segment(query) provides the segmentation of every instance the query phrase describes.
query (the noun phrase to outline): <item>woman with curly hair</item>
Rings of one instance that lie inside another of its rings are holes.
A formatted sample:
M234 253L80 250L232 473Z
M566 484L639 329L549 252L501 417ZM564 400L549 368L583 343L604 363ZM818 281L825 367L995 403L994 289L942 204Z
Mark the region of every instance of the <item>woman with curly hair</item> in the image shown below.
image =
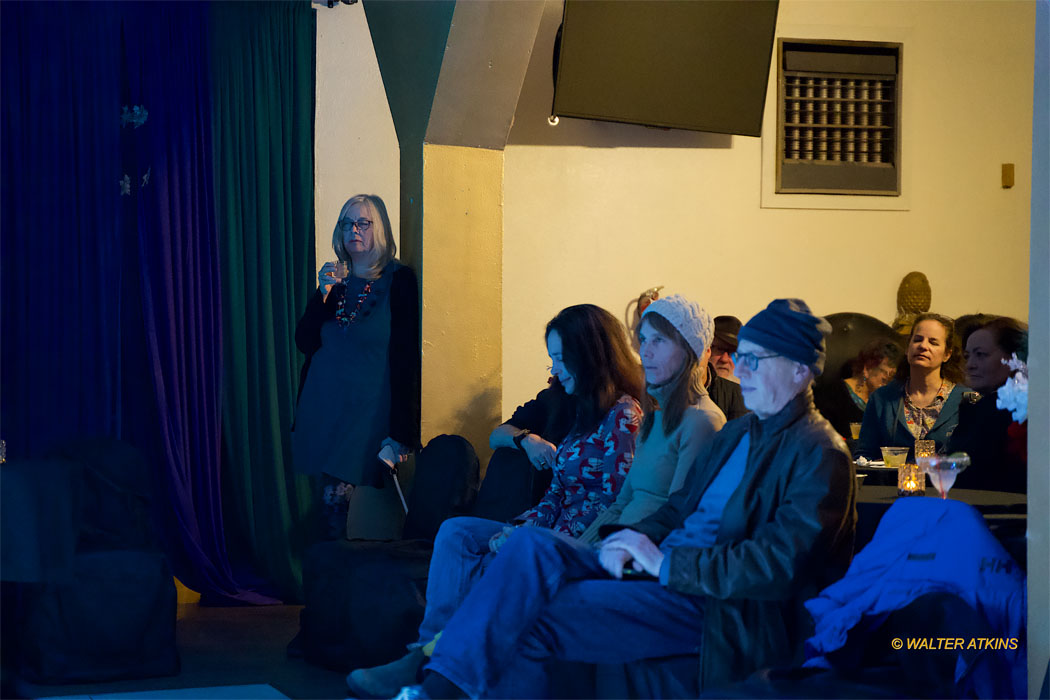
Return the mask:
M910 447L909 459L914 459L914 441L919 440L934 440L938 452L946 451L948 437L957 425L962 394L969 389L963 384L952 319L933 313L924 313L916 317L907 345L904 358L898 367L895 380L875 392L868 402L855 455L871 459L881 459L881 446Z

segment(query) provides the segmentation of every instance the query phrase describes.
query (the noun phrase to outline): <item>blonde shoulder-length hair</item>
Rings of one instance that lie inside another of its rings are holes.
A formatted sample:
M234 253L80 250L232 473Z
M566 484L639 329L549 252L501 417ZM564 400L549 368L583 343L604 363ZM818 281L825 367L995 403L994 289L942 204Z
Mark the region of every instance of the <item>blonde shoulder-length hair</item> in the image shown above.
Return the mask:
M355 205L361 205L372 222L373 245L368 260L366 269L358 271L360 277L378 277L396 255L396 244L393 239L389 217L383 200L378 195L359 194L348 199L341 209L339 217L333 231L332 244L338 259L346 263L349 269L352 269L352 259L343 244L343 238L339 223L345 216L348 209Z

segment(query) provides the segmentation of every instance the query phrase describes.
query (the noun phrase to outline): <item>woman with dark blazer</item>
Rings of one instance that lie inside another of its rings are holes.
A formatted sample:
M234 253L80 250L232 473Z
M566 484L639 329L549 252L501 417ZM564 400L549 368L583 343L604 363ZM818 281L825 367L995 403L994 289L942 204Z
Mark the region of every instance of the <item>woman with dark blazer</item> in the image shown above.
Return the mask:
M874 392L867 404L855 456L874 460L881 459L881 447L892 446L912 448L908 460L914 460L914 442L919 439L935 441L937 452L945 452L948 438L958 423L959 407L962 394L969 389L961 384L962 375L955 350L954 324L951 319L937 314L925 313L917 317L910 335L904 360L899 366L895 380Z
M1010 411L997 406L998 392L1014 371L1004 362L1014 357L1027 362L1028 325L1010 317L996 317L971 330L964 339L967 381L974 391L960 407L958 426L949 440L949 452L966 452L971 458L970 467L960 474L955 485L959 488L1025 493L1027 489L1027 424L1014 421Z

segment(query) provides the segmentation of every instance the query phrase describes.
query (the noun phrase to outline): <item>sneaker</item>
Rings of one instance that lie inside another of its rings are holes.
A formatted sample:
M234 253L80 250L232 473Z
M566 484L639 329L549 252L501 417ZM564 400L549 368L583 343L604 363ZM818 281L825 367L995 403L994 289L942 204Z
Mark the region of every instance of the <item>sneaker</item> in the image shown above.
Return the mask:
M414 648L403 657L387 664L370 668L355 669L346 678L348 687L355 697L366 699L393 698L404 688L420 682L420 672L427 659L421 648Z

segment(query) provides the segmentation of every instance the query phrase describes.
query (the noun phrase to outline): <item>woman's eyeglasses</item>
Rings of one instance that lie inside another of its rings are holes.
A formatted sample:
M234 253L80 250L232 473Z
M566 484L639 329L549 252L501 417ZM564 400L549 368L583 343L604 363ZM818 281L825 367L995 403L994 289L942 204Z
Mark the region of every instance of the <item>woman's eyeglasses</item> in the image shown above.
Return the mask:
M343 218L338 221L337 226L341 232L345 233L351 231L355 226L359 232L367 232L372 224L371 220L364 218L355 220L347 218Z
M745 367L752 372L757 371L760 361L771 358L782 357L782 355L778 354L759 356L752 353L743 353L733 352L732 358L735 365Z

